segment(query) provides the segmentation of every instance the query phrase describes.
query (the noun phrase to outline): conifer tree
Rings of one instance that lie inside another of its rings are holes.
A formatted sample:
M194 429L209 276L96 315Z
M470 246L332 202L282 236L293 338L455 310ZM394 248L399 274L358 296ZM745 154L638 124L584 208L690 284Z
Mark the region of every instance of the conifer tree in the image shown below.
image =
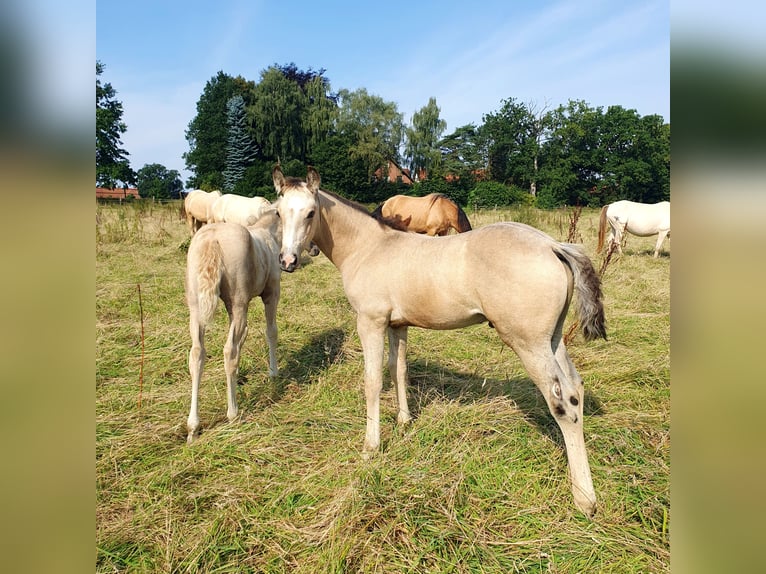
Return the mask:
M232 193L238 183L243 177L247 168L253 163L256 157L255 144L247 129L245 101L241 95L235 95L227 101L227 125L228 131L226 149L226 155L223 187L225 192Z

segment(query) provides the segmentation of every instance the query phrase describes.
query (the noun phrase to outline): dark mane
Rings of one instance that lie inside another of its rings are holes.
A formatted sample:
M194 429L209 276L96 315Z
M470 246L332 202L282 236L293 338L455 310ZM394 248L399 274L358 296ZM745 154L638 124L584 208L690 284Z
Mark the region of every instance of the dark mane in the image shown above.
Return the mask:
M400 231L406 231L406 225L403 225L397 221L386 218L379 214L377 210L371 213L369 211L365 206L352 200L341 196L336 193L322 189L321 192L335 200L375 220L384 227Z

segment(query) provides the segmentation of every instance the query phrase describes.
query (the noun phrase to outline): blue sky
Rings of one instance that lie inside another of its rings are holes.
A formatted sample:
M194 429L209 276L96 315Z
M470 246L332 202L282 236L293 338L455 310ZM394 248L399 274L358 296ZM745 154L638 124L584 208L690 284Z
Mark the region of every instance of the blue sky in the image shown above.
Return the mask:
M106 66L101 81L111 83L123 105L127 131L121 138L134 170L152 162L180 172L184 180L190 175L181 156L189 148L183 132L196 113L196 104L206 84L219 70L258 82L261 71L273 64L295 63L300 69L325 69L333 90L365 88L371 93L396 103L406 122L434 96L447 124L446 134L467 123L481 124L483 115L498 110L506 97L551 109L572 99L584 100L592 106L620 105L644 115L658 114L670 121L670 9L668 0L629 1L597 0L510 1L506 0L450 1L390 1L379 3L356 1L240 0L194 1L99 0L96 4L96 58Z

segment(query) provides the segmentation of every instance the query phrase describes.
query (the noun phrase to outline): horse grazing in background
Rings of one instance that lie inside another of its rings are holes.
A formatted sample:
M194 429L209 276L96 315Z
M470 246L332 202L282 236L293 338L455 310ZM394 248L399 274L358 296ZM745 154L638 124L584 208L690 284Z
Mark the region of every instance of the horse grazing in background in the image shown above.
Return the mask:
M558 242L535 228L511 222L488 225L472 231L440 238L396 231L374 218L364 207L320 189L320 175L310 166L305 180L284 177L279 165L273 169L274 184L280 198L275 202L282 224L282 246L279 258L282 271L292 272L300 265L299 254L311 239L340 271L346 296L357 315L357 328L363 351L367 425L363 449L364 457L380 449L380 398L385 337L389 342L388 368L398 395L398 423L411 421L407 400L406 330L411 326L433 329L453 329L488 321L504 342L516 352L543 396L564 438L575 505L590 517L595 512L596 500L583 435L584 385L564 346L562 331L573 292L577 293L577 313L586 341L606 336L600 280L589 258L576 245Z
M211 222L221 222L238 223L244 226L252 225L267 211L271 209L271 204L266 198L260 197L246 197L234 194L227 193L222 195L215 200L211 208Z
M187 254L186 297L190 313L190 331L192 342L189 358L189 369L192 381L191 406L187 424L187 442L191 443L199 429L198 400L199 386L206 358L204 342L206 328L213 319L219 297L224 302L229 318L229 328L224 350L224 361L227 384L228 420L233 421L238 414L236 395L236 381L242 346L247 333L247 315L250 301L256 296L260 296L264 304L266 324L266 334L269 350L269 376L274 377L278 374L276 354L277 338L276 312L280 294L279 242L281 238L276 210L271 210L264 214L253 226L246 228L234 223L212 223L205 226L192 237Z
M378 219L384 219L394 226L398 225L416 233L424 233L431 236L445 236L451 227L459 233L470 231L472 227L464 211L454 202L442 194L434 193L422 197L413 197L401 195L392 196L376 208L371 215Z
M221 197L221 192L217 190L209 192L197 189L189 192L184 199L184 211L187 223L190 229L191 236L205 224L209 222L211 217L211 209L214 202Z
M666 201L653 204L646 204L625 200L621 200L604 206L600 213L597 251L601 252L606 243L610 245L614 243L618 252L622 253L621 242L625 231L640 237L658 235L653 257L657 258L664 239L670 236L670 203ZM609 226L609 240L605 242L606 226Z

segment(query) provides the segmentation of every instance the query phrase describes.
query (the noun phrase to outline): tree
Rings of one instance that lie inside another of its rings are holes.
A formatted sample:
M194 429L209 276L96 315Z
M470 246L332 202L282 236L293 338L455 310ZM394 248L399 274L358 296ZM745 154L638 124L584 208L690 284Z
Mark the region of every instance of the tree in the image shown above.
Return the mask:
M98 60L96 66L97 81L96 86L96 184L102 187L113 188L120 182L125 186L136 183L136 174L131 168L127 157L129 153L121 147L121 135L127 131L127 125L122 121L123 109L122 103L114 98L117 93L110 83L102 84L99 78L103 72L105 66Z
M458 128L452 133L440 140L437 145L442 155L438 172L450 179L457 179L462 180L468 177L473 178L487 167L487 152L486 139L479 128L472 124L468 124Z
M540 177L542 184L539 194L539 206L544 207L555 207L566 205L599 206L600 202L596 191L602 176L604 155L600 145L602 137L601 108L590 108L585 101L574 101L570 100L566 106L560 106L550 114L550 132L541 152Z
M301 71L292 63L284 66L272 66L261 72L261 79L254 91L254 99L249 111L254 137L262 149L265 157L273 160L294 158L304 162L314 146L324 140L330 132L336 113L336 97L331 93L329 80L323 76L324 69Z
M154 163L145 165L137 172L137 183L140 195L145 198L150 197L156 199L180 199L183 187L183 183L177 170L169 170L161 164Z
M499 111L484 115L483 120L482 133L488 143L488 164L490 175L493 180L529 189L531 193L536 190L539 151L542 135L545 125L543 114L536 114L533 106L519 103L512 97L502 101L503 105Z
M228 136L227 140L225 169L223 174L224 178L223 190L229 193L233 192L238 183L243 177L247 168L252 164L256 157L256 146L247 128L245 103L243 97L239 93L230 99L227 104L227 118Z
M223 173L226 167L226 147L228 142L227 103L234 96L238 94L244 98L246 104L251 101L254 84L239 76L235 78L219 71L206 85L196 107L198 112L189 124L185 135L191 149L183 155L187 168L195 174L187 182L192 187L211 190L223 188Z
M340 105L336 129L337 133L347 136L352 143L348 150L352 158L362 160L366 166L368 182L372 181L376 169L387 167L387 160L399 161L399 152L403 130L402 114L398 112L396 103L384 101L381 97L369 94L366 89L362 88L352 92L345 90L339 91Z
M447 125L445 120L439 118L440 110L434 97L430 97L428 104L413 114L412 125L406 129L405 157L414 178L418 178L421 172L428 172L434 167L438 167L441 157L438 147L438 142Z

